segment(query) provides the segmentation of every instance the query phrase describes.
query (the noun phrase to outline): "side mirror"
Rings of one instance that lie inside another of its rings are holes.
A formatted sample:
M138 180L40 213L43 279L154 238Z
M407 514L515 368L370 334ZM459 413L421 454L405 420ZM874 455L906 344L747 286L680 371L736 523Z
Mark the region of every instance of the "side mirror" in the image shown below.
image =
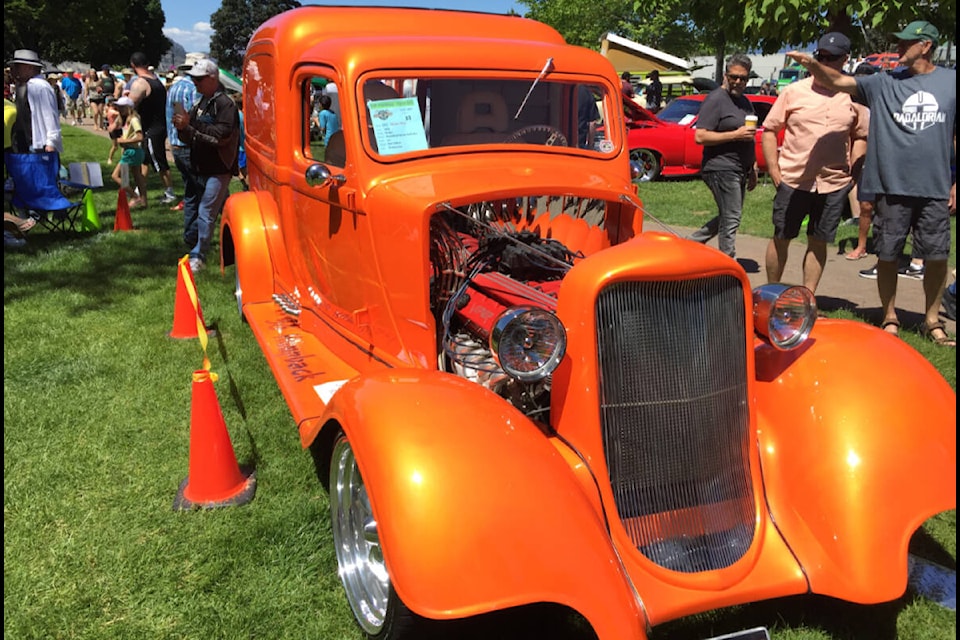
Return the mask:
M343 185L346 181L346 177L341 174L334 175L325 164L316 163L309 166L304 175L309 186L330 186L337 187Z

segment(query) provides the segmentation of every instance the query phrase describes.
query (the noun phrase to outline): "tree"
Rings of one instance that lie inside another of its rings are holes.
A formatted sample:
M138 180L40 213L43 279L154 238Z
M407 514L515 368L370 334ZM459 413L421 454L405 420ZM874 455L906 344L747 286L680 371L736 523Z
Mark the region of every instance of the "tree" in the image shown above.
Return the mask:
M764 53L773 53L784 46L815 42L825 31L839 31L851 38L855 50L864 48L866 42L872 50L879 43L870 41L877 33L888 34L898 31L911 21L920 19L929 21L941 31L941 43L954 41L956 37L956 1L942 4L937 0L916 3L892 2L884 0L766 0L756 3L744 3L740 0L693 0L712 7L724 7L727 11L741 10L744 16L742 34Z
M159 0L8 0L4 6L4 54L9 60L16 49L26 48L37 51L43 59L56 63L65 60L85 61L97 66L101 64L126 64L131 53L140 49L155 63L172 43L162 33L165 19Z
M956 37L956 1L942 3L938 0L923 0L915 4L877 0L762 0L747 2L737 0L517 0L529 9L524 16L552 25L571 43L598 50L600 38L608 31L677 56L688 58L708 52L716 54L718 74L722 73L724 58L735 51L773 53L785 47L800 46L816 41L824 32L832 30L843 32L851 38L855 51L885 49L890 35L915 19L929 20L941 31L941 43L953 42Z
M569 43L597 50L604 35L609 32L682 57L693 56L700 52L706 44L706 33L690 21L686 5L688 0L656 0L645 2L634 0L609 0L599 3L592 0L518 0L529 9L524 16L548 24L558 30Z
M223 0L220 8L211 15L211 26L214 32L210 44L210 56L217 60L221 67L239 73L242 67L243 59L249 39L257 28L268 19L285 11L302 6L297 0Z

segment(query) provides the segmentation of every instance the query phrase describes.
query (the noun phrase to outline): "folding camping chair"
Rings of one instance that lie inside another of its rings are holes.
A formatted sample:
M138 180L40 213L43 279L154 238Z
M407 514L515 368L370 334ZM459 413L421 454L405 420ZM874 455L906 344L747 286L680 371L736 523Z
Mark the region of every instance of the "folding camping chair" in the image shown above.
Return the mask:
M10 199L11 212L17 215L27 215L33 217L46 228L52 231L81 231L84 214L84 198L88 190L88 186L61 179L59 156L56 152L32 153L14 153L6 152L5 157L5 167L12 184L12 191ZM67 197L67 193L80 196L73 200Z

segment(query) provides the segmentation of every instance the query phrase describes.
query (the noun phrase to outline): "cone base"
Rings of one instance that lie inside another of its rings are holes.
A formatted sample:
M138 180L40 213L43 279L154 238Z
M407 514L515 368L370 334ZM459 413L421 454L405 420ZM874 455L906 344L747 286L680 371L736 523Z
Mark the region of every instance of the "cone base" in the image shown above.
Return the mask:
M248 467L240 467L240 473L246 478L234 488L227 497L214 501L197 501L191 500L185 496L189 483L189 476L181 482L173 504L173 511L188 511L198 509L211 509L223 507L243 505L251 501L254 496L256 488L256 479L254 470Z

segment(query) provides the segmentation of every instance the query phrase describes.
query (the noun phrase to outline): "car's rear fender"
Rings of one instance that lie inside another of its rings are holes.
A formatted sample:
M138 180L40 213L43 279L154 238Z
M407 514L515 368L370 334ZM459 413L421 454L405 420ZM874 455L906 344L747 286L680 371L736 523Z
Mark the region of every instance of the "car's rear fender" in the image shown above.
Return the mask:
M796 352L778 352L767 346L757 349L758 400L757 405L759 443L767 499L772 517L799 560L814 592L859 603L884 602L901 596L907 584L907 546L912 534L930 516L956 507L956 394L924 357L902 341L863 323L840 320L819 320L808 345Z
M596 496L590 498L552 442L538 426L496 395L471 382L437 371L395 370L348 381L329 402L320 441L339 425L350 439L371 501L386 562L396 591L407 606L420 615L435 619L459 618L536 602L560 603L581 613L601 638L643 639L645 626L640 608L611 544Z

